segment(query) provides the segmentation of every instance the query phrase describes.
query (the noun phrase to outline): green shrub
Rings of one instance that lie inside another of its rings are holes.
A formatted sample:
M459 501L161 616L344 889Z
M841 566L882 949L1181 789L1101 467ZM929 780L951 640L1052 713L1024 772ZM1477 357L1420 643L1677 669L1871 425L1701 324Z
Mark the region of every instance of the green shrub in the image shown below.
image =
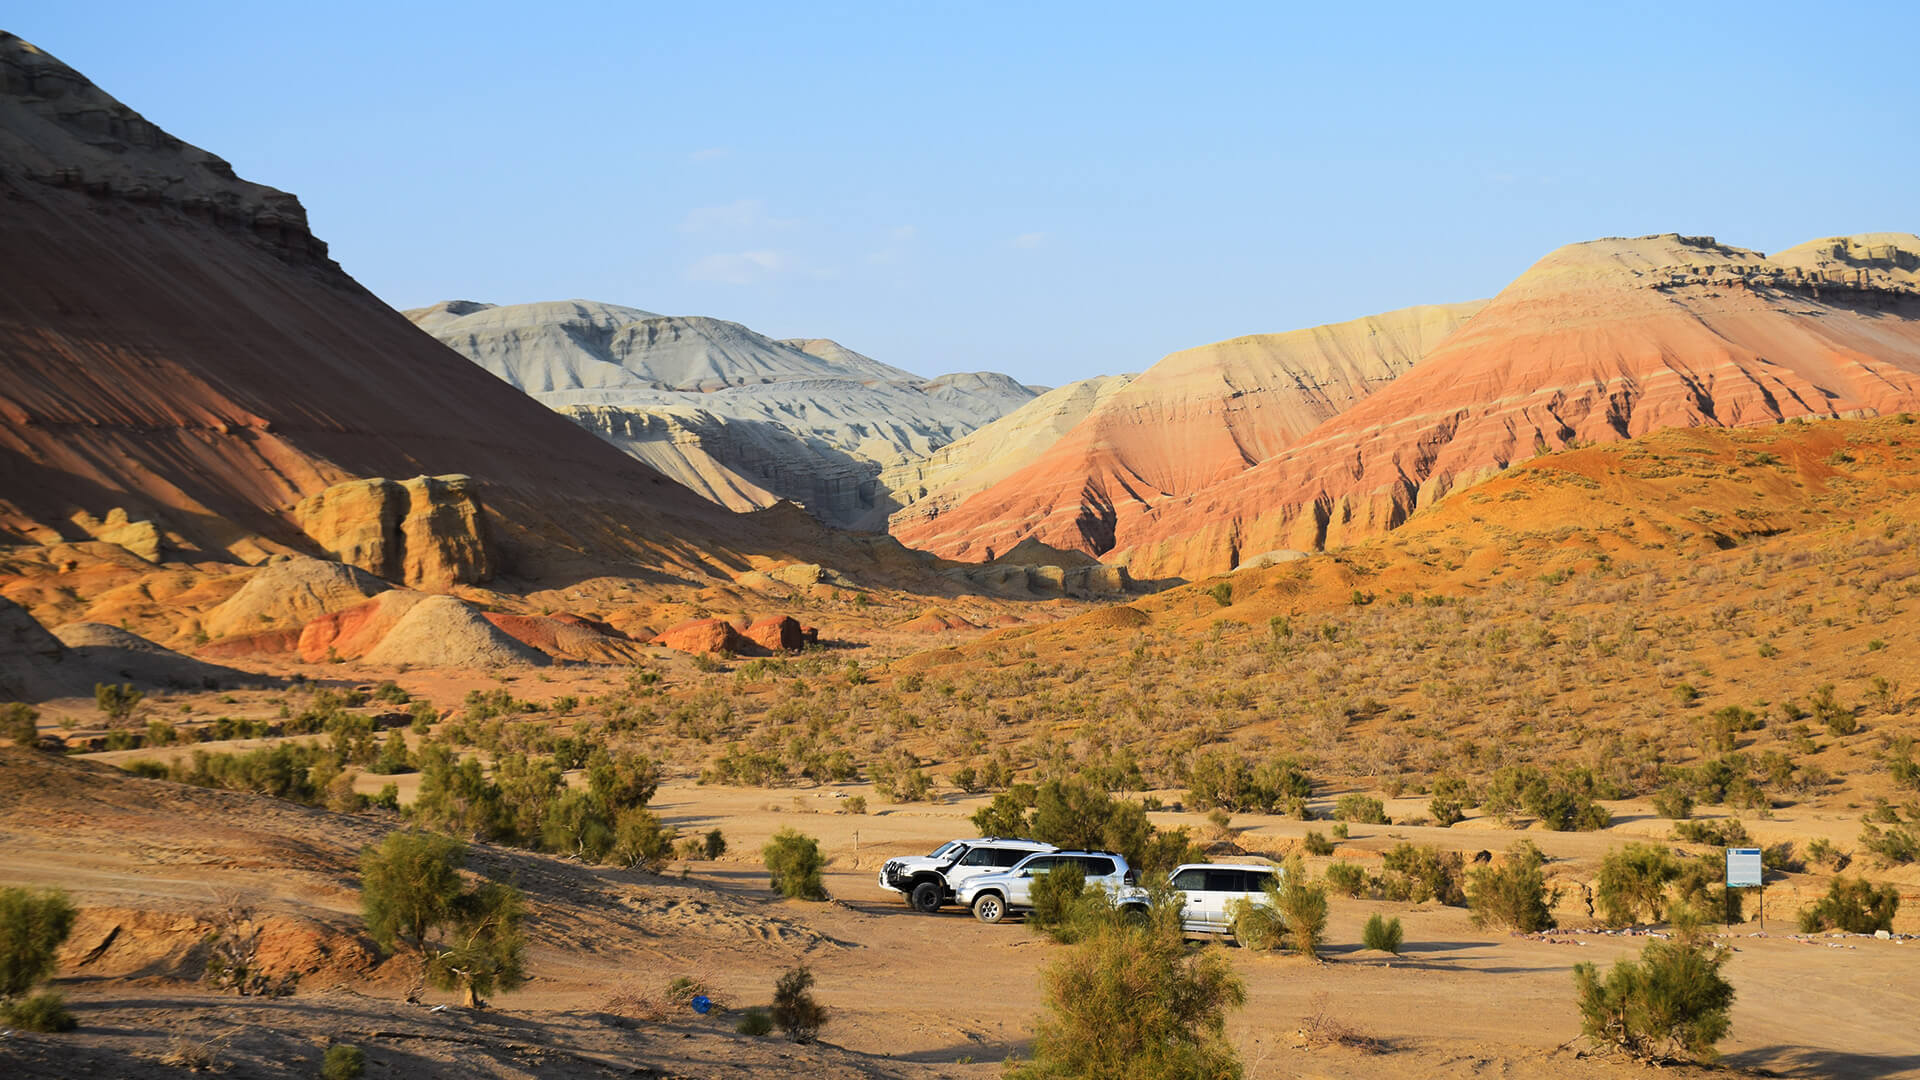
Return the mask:
M1799 926L1802 932L1809 933L1836 928L1850 933L1872 933L1879 930L1890 930L1900 902L1899 889L1892 884L1876 887L1865 879L1836 876L1830 883L1826 896L1800 913Z
M1388 824L1388 819L1382 801L1357 793L1350 793L1339 797L1334 812L1335 818L1345 822L1355 822L1365 824Z
M37 723L39 712L26 704L19 702L11 702L0 706L0 735L7 738L17 746L38 749L40 745Z
M767 1009L759 1007L751 1007L746 1009L736 1025L735 1031L743 1036L762 1037L770 1033L774 1026L773 1018Z
M1661 920L1666 910L1668 885L1681 875L1681 864L1667 848L1653 844L1629 843L1622 848L1610 850L1603 858L1595 884L1595 893L1604 919L1609 925L1618 927L1633 924L1643 913L1650 922Z
M1888 866L1907 864L1920 861L1920 833L1911 825L1893 824L1884 830L1868 822L1863 825L1859 841L1861 848Z
M0 1004L0 1022L19 1029L36 1032L51 1033L70 1031L76 1026L76 1021L64 1007L64 997L56 991L44 991Z
M1684 861L1672 887L1672 895L1677 903L1683 904L1709 918L1730 925L1744 919L1744 890L1727 887L1725 883L1725 853L1715 852Z
M335 1044L328 1047L323 1058L321 1074L324 1080L356 1080L365 1073L365 1053L360 1047L346 1044Z
M791 828L782 828L762 848L763 861L770 874L770 887L789 898L824 901L826 895L821 873L824 863L817 841Z
M1833 683L1819 686L1809 700L1814 718L1825 725L1830 734L1837 736L1847 736L1859 731L1859 723L1854 708L1841 704L1837 699Z
M1467 903L1477 925L1504 925L1524 934L1553 928L1556 923L1551 909L1560 896L1560 889L1548 889L1543 871L1544 856L1531 841L1521 840L1510 847L1501 864L1475 868L1469 875L1465 891Z
M1419 903L1435 900L1443 904L1457 906L1466 902L1461 883L1464 861L1459 852L1444 852L1434 845L1418 845L1402 842L1383 855L1382 887L1388 898Z
M1053 962L1041 976L1047 1013L1037 1025L1031 1058L1008 1071L1009 1080L1065 1080L1095 1076L1115 1080L1219 1080L1240 1075L1240 1066L1224 1033L1226 1011L1245 1003L1245 990L1225 956L1215 949L1189 951L1180 927L1180 906L1162 893L1143 923L1112 922Z
M524 939L520 928L525 916L525 902L513 886L485 881L456 898L452 931L447 944L434 952L429 959L428 977L440 990L462 989L467 1007L484 1008L485 998L497 991L512 991L527 981L524 966Z
M829 1011L816 1002L810 992L815 979L807 967L800 966L787 970L777 981L770 1017L789 1040L798 1043L810 1043L816 1038L820 1029L827 1023Z
M1673 828L1673 834L1676 839L1719 847L1746 846L1752 842L1751 836L1737 817L1718 820L1690 820L1676 821Z
M1470 799L1466 782L1458 777L1447 775L1435 780L1429 805L1429 811L1437 826L1450 827L1465 819L1464 810Z
M1358 897L1365 891L1367 884L1367 876L1365 871L1360 865L1344 862L1337 862L1328 866L1325 872L1325 880L1329 888L1337 894L1348 897Z
M1194 756L1189 766L1187 802L1197 809L1219 808L1234 812L1253 811L1304 816L1305 801L1311 794L1313 785L1310 777L1295 760L1284 757L1271 759L1254 764L1237 752L1229 749L1218 749Z
M1653 807L1657 815L1678 821L1691 818L1694 806L1694 800L1691 792L1679 784L1669 783L1657 791L1653 799Z
M526 908L516 888L486 880L469 890L461 874L466 855L465 846L452 838L432 833L401 831L390 833L379 846L363 849L360 859L363 917L375 942L387 952L405 944L422 952L426 977L442 989L462 989L468 1007L483 1007L486 995L515 989L525 981L523 962L524 941L519 930ZM429 947L428 937L443 929L451 931L447 944Z
M144 692L136 689L129 684L117 684L98 683L95 687L96 706L110 722L118 724L130 719L132 715L145 696Z
M661 823L651 811L640 806L618 811L612 830L612 847L608 854L613 864L655 870L670 856L677 835L674 829ZM712 845L702 844L703 851Z
M1714 1057L1714 1045L1730 1031L1730 1010L1735 994L1720 971L1732 953L1712 946L1698 933L1693 919L1673 941L1650 941L1638 959L1617 962L1602 981L1593 963L1581 963L1573 969L1584 1035L1600 1044L1616 1046L1643 1060L1683 1052L1703 1059Z
M1231 582L1223 581L1215 584L1207 590L1208 595L1221 607L1230 606L1233 600L1233 586Z
M1399 954L1403 941L1403 933L1401 923L1398 917L1387 919L1378 913L1371 915L1363 930L1363 943L1367 948L1394 954Z
M707 859L712 860L720 858L727 850L727 842L721 829L716 827L707 832L703 838L704 853Z
M1297 856L1287 859L1277 891L1276 906L1285 922L1288 943L1295 952L1310 958L1317 958L1318 947L1323 943L1328 914L1328 901L1325 888L1309 881L1302 862Z
M1309 854L1317 856L1327 856L1333 853L1335 845L1322 834L1316 830L1306 830L1304 837L1304 847Z
M1047 934L1057 941L1071 943L1078 939L1072 918L1075 908L1087 892L1083 868L1077 863L1063 862L1048 872L1036 875L1032 881L1030 892L1031 910L1025 919L1031 930Z
M50 975L55 967L55 953L71 932L76 912L65 893L55 890L37 892L15 887L0 888L0 1000L16 998Z

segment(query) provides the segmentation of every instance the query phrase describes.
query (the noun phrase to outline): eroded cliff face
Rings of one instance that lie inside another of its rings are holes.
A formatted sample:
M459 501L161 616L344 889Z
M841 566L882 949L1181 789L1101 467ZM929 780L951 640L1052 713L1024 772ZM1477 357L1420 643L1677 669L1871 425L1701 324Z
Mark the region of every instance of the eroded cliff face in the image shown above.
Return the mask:
M489 580L496 571L497 557L476 483L468 476L452 475L435 477L422 476L398 482L376 477L334 485L301 501L293 512L303 531L333 557L384 579L431 592Z

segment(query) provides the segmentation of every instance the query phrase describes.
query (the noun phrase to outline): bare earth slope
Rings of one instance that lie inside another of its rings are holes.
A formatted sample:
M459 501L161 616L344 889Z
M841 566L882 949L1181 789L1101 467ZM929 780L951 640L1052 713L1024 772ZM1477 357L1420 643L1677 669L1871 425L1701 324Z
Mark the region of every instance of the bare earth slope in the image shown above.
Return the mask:
M1030 535L1058 548L1084 550L1096 555L1134 545L1134 532L1152 506L1237 474L1283 450L1308 431L1393 380L1479 309L1479 302L1412 308L1339 324L1276 334L1252 335L1172 354L1113 394L1036 460L936 516L906 515L893 528L901 542L949 557L983 561Z
M1127 565L1137 577L1196 576L1231 569L1244 554L1335 546L1397 526L1414 510L1512 463L1570 444L1624 439L1661 428L1703 425L1746 426L1792 418L1873 415L1920 408L1920 238L1895 233L1818 241L1771 258L1704 239L1668 235L1573 244L1545 257L1408 373L1246 474L1152 509L1152 521L1115 545L1106 560Z
M664 551L668 537L752 536L752 526L722 525L724 515L436 343L345 275L311 234L297 198L237 178L223 161L167 135L54 59L13 35L0 35L0 250L0 354L0 540L78 538L71 516L125 507L156 514L202 549L243 548L257 535L300 546L286 513L298 499L351 476L468 473L485 482L490 506L515 530L555 527L564 543L616 538L628 548L652 540L654 560L697 564L691 550Z
M767 506L782 498L798 502L824 523L879 530L894 505L877 477L885 469L913 462L1033 398L1036 392L998 373L960 373L927 380L824 339L775 340L734 322L698 316L664 316L614 305L575 300L498 306L450 300L405 313L421 327L489 371L715 504L738 510Z

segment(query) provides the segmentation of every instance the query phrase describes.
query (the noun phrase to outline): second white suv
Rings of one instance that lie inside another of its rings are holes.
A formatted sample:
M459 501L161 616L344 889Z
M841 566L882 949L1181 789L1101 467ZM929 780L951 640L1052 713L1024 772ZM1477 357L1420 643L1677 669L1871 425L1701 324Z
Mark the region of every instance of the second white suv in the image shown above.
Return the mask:
M1054 851L1030 855L1008 870L974 877L956 890L957 902L971 909L981 922L998 923L1012 913L1030 910L1032 906L1031 890L1035 879L1049 873L1063 863L1071 862L1079 865L1088 886L1099 886L1115 897L1135 892L1136 875L1123 856L1109 852Z

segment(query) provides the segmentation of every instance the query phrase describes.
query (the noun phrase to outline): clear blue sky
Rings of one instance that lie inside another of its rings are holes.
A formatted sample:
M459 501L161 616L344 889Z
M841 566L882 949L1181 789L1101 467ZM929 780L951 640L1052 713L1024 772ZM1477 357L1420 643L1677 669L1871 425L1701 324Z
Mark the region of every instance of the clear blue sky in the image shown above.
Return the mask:
M1042 384L1146 367L1167 351L1247 333L1291 329L1414 304L1489 296L1554 246L1599 236L1681 231L1769 252L1822 234L1919 229L1920 128L1911 85L1920 4L1503 5L1213 4L768 4L60 3L15 5L4 26L58 56L174 134L230 159L242 176L298 193L344 268L397 308L456 297L503 302L579 297L734 319L777 336L824 336L922 374L991 368Z

